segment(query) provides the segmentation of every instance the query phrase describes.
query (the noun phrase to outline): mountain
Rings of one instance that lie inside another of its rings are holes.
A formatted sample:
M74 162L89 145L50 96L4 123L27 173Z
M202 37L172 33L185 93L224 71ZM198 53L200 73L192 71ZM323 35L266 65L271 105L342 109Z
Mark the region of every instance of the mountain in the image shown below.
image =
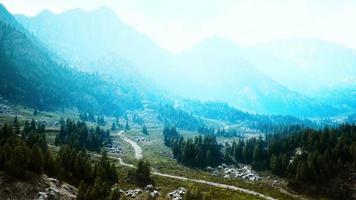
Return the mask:
M277 113L308 116L318 114L329 114L336 111L332 107L318 102L306 96L294 91L290 90L267 76L259 72L248 60L244 58L244 49L238 46L232 41L217 37L213 37L206 40L194 47L189 51L178 55L177 60L178 66L181 66L181 74L189 70L189 74L181 75L185 77L186 85L184 92L188 93L187 95L208 99L226 101L233 105L250 110L255 111L269 113Z
M261 71L274 79L290 88L311 96L321 94L328 90L331 91L346 86L356 88L356 51L352 49L330 42L317 39L307 38L294 38L270 42L265 44L258 45L246 49L245 54L245 58L255 65Z
M142 70L149 68L154 70L146 71L146 75L157 75L154 73L159 72L159 68L166 65L169 54L156 45L153 41L143 34L135 30L131 27L120 20L113 11L105 7L89 12L79 9L69 10L60 14L55 14L45 10L34 17L27 17L23 15L16 15L16 19L27 29L33 34L40 39L49 47L56 51L63 57L85 70L91 70L90 64L111 54L116 54L130 62L134 65L142 68Z
M124 85L120 85L114 82L109 82L96 75L79 72L67 65L65 61L49 50L40 42L26 31L4 7L0 5L0 14L1 12L0 24L0 95L14 103L20 103L25 105L43 110L48 110L66 108L76 108L83 111L112 114L121 114L124 110L137 108L141 106L140 96L134 91L130 90Z
M39 38L50 48L65 58L76 64L86 71L99 71L103 73L110 74L117 78L129 76L137 80L143 79L150 80L164 90L170 91L171 95L176 95L188 98L196 98L206 100L216 100L225 101L242 108L252 111L279 114L287 114L309 116L331 114L337 112L333 108L308 97L298 92L293 91L266 75L266 70L261 70L261 65L253 61L253 54L248 57L250 51L240 47L232 41L222 38L212 37L195 46L189 51L176 55L172 55L162 49L146 36L124 23L109 8L102 8L89 12L78 9L74 9L58 14L54 14L49 11L44 11L33 17L28 17L21 15L16 16L17 20L35 36ZM279 58L272 56L272 53L267 53L267 58L281 62ZM256 54L256 61L260 54ZM141 75L135 78L135 74Z

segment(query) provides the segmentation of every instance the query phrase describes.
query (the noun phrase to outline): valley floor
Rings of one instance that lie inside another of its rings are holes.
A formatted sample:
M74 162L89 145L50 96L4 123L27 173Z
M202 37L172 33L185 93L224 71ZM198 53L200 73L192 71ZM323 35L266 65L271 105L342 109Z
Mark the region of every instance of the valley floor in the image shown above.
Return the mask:
M113 141L119 144L122 151L109 153L110 158L117 161L120 179L119 184L120 188L127 189L137 188L137 186L128 183L124 180L129 169L135 166L137 159L143 158L149 161L151 165L153 178L160 190L161 195L157 199L167 199L167 194L180 187L184 187L188 189L197 188L206 193L214 199L224 200L233 199L306 199L306 197L287 191L285 184L273 185L272 182L283 182L285 181L269 174L263 174L264 177L269 177L258 181L248 181L240 179L228 179L214 176L209 172L205 170L190 168L179 164L173 159L171 151L163 143L162 131L163 125L157 125L152 119L152 123L147 123L149 135L142 134L141 127L130 123L131 130L125 131L112 132ZM44 120L51 124L48 128L47 133L47 139L53 152L58 151L58 147L53 146L54 138L58 132L59 128L56 124L62 116L74 119L78 119L77 115L72 111L67 111L63 113L47 113L43 112L35 116L27 109L19 107L14 107L14 115L0 115L0 123L11 122L14 116L17 115L21 123L29 119ZM197 134L181 130L182 134L186 136L193 136ZM95 153L91 153L94 158L100 156ZM110 128L109 123L103 128Z

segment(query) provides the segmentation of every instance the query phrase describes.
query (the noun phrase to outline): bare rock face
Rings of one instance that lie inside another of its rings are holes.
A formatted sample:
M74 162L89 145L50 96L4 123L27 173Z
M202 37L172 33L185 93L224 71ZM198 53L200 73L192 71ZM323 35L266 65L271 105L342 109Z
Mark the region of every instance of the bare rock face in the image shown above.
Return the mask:
M183 187L181 187L179 188L178 189L173 191L168 194L168 198L171 200L183 200L184 196L187 191L188 190Z

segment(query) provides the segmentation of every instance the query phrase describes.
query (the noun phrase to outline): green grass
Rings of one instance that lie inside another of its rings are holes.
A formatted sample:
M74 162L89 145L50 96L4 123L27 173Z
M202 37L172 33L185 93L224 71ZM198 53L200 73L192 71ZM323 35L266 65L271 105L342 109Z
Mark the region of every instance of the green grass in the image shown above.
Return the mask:
M145 136L141 131L129 130L126 134L129 138L134 139L140 136L148 137L152 141L148 142L137 142L143 149L144 158L148 160L153 168L159 172L164 173L191 178L197 179L201 179L214 182L223 183L248 189L253 190L272 197L279 199L296 199L289 195L280 192L279 188L274 187L265 180L258 181L252 182L239 179L225 179L221 177L213 177L210 173L200 169L195 169L184 166L176 162L176 160L172 158L172 154L170 149L163 145L163 136L161 135L162 129L149 129L149 136ZM192 137L195 135L191 132L184 132L180 131L181 135ZM179 188L179 184L183 184L181 180L168 181L171 182L175 182ZM159 177L158 179L162 179L164 180L168 178ZM224 192L215 188L214 191ZM221 199L232 199L230 198L218 198ZM190 184L194 184L191 181ZM208 190L202 190L205 191L210 191Z
M262 199L255 196L239 192L221 188L217 188L212 186L210 186L203 184L194 183L192 182L179 180L158 176L153 175L152 177L154 181L156 186L161 194L157 199L160 200L166 200L167 195L171 192L179 188L179 187L183 187L189 190L195 188L196 188L202 191L212 199L223 200L223 199L230 200L238 199L245 200L255 200ZM125 180L128 172L129 168L124 167L122 166L118 166L119 174L119 188L126 190L130 189L139 188L136 184L129 183Z
M240 179L232 180L224 179L220 177L215 177L203 170L188 168L176 162L172 157L171 150L163 145L162 127L156 124L152 124L156 127L148 126L149 136L143 134L138 126L134 129L126 132L125 135L132 139L142 136L149 138L152 141L146 142L137 142L143 149L144 158L148 160L154 169L162 173L209 181L228 184L256 191L269 196L279 199L296 199L291 196L284 194L278 190L279 188L272 187L268 182L264 181L248 182ZM239 192L196 183L157 176L153 176L157 186L161 188L162 195L158 199L164 199L168 193L180 187L191 189L195 187L208 194L215 199L259 199L252 195L244 194ZM22 124L26 120L32 119L43 120L60 120L61 117L65 118L78 119L78 113L74 111L56 112L58 113L46 112L40 112L40 114L35 116L31 113L34 111L21 107L15 107L16 111L20 114L19 119ZM123 153L114 156L121 157L125 162L133 164L137 162L134 157L134 152L132 147L128 144L120 139L117 135L113 134L113 139L118 140L122 147ZM120 186L124 189L131 189L138 187L125 182L125 177L127 173L127 168L120 166L118 168L120 172ZM58 134L58 130L47 130L46 134L49 145L54 143L55 134ZM0 115L0 122L5 122L12 123L13 116ZM180 130L178 131L185 137L193 137L199 134L192 132ZM58 147L50 147L51 151L54 152L58 151ZM105 128L108 128L111 124L109 120ZM90 125L96 125L88 123Z

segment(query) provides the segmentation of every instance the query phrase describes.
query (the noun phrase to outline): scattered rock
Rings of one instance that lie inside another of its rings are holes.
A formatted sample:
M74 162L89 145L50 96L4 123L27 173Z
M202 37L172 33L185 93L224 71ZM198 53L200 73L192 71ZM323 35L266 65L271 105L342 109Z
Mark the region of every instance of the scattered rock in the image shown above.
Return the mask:
M48 198L47 194L44 192L39 192L37 196L36 195L35 200L47 200Z
M141 194L142 192L142 190L140 189L136 189L134 190L128 190L124 193L125 195L125 196L129 197L134 198Z
M212 167L208 166L207 165L206 170L212 172L214 169Z
M138 142L142 141L146 141L146 142L151 140L145 137L139 137L141 138L137 138L136 141Z
M171 200L183 200L183 198L185 194L187 191L188 190L183 187L182 187L178 188L179 189L173 191L168 194L168 198Z
M160 194L161 193L156 190L155 190L151 192L150 191L150 196L154 198L158 197Z
M62 198L60 198L60 194L59 192L56 188L50 187L45 189L45 192L39 192L35 199L38 200L58 200Z
M108 144L104 147L107 152L115 154L120 153L122 153L122 149L120 144L116 141L114 141L110 144Z
M17 115L17 112L16 112L10 107L5 104L0 104L0 114L13 115L13 116Z
M213 176L221 176L226 179L242 178L243 179L253 181L260 180L261 178L256 172L251 169L251 167L246 165L241 168L236 168L236 166L228 166L225 164L218 166L212 173Z
M145 189L145 191L151 192L154 191L154 186L150 184L151 185L147 185Z

